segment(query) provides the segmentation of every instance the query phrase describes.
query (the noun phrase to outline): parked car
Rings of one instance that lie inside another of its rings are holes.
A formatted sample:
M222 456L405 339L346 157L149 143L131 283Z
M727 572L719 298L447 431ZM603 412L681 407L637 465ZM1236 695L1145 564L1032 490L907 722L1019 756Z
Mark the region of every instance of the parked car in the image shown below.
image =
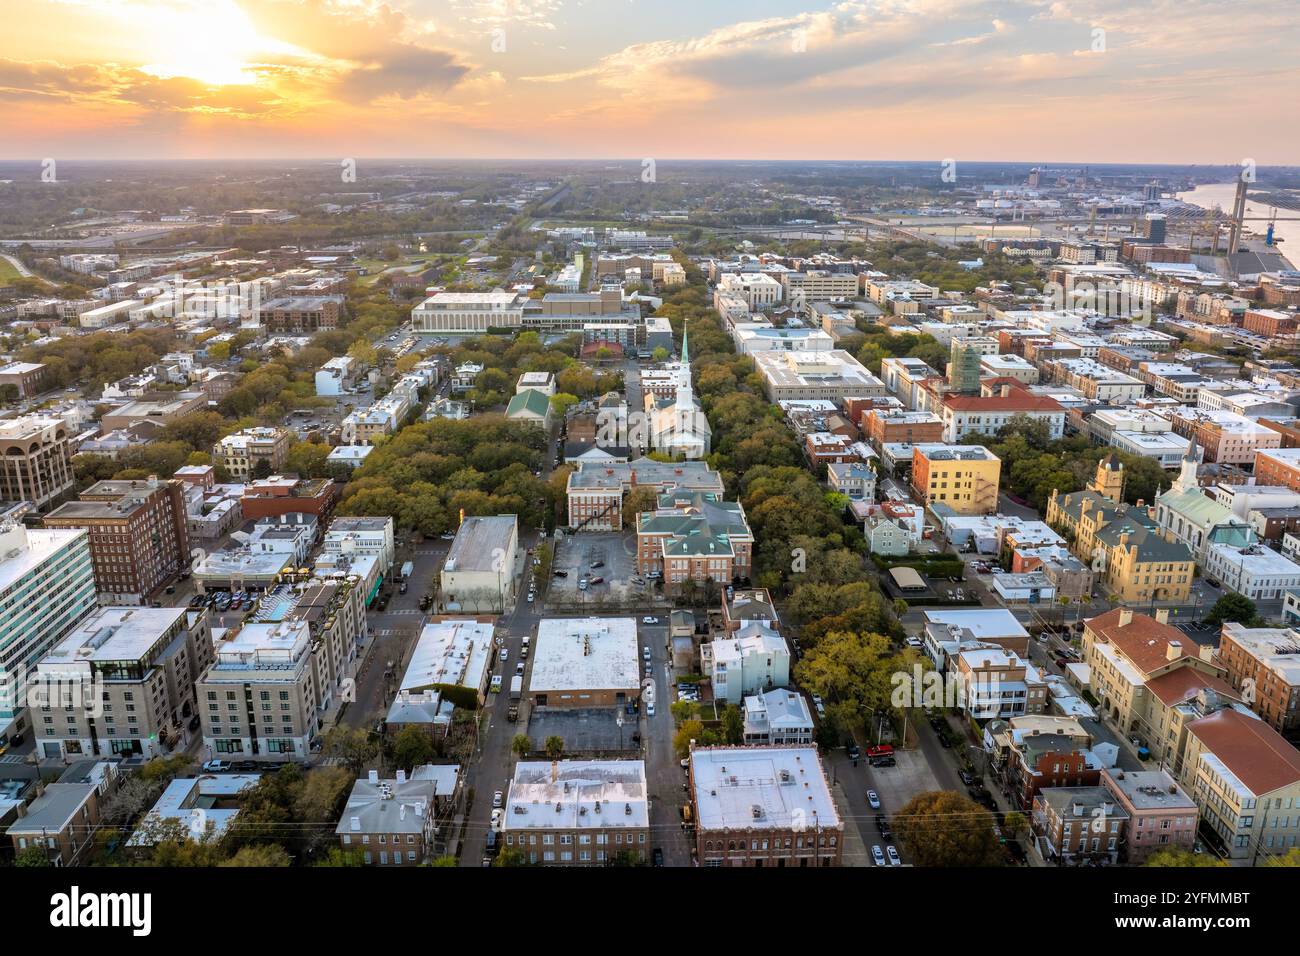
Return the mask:
M664 866L664 858L662 849L655 847L652 853L652 866L656 867L660 867Z
M886 851L890 865L893 866L901 866L901 859L896 849L893 845L887 845Z
M876 814L874 821L876 827L882 838L887 839L892 839L892 830L888 822L887 817L883 814Z
M658 618L651 616L643 617L642 623L648 625L653 625L658 623Z
M553 570L553 576L560 578L568 578L568 572L560 569Z
M963 769L964 770L959 770L958 775L963 784L969 787L974 786L976 781L973 775Z
M846 745L846 751L848 758L856 761L860 758L861 754L860 748L854 742L848 742Z
M877 793L873 790L868 790L866 794L866 798L869 805L872 809L879 810L881 807L881 803Z
M202 770L208 773L229 772L232 764L228 761L217 759L204 762L202 766Z
M605 583L603 577L598 576L590 579L588 583L591 585L597 585Z
M503 662L507 660L509 655L508 648L502 647L499 653L499 659Z
M882 848L878 845L872 845L872 855L875 866L886 866L887 864Z
M493 808L502 808L504 797L503 791L499 790L494 792L492 804Z

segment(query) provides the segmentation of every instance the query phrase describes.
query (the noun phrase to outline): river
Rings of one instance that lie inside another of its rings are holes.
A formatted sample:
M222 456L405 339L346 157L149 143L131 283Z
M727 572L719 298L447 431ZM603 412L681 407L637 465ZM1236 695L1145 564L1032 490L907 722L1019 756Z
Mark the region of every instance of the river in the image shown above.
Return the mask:
M1226 213L1231 213L1236 189L1235 183L1202 184L1190 191L1177 194L1176 199L1208 209L1218 206ZM1279 250L1294 262L1296 254L1300 254L1300 220L1283 221L1279 219L1274 230L1275 239L1279 240ZM1267 216L1271 214L1272 207L1247 199L1247 216ZM1257 220L1245 222L1246 228L1262 236L1267 228L1267 222ZM1300 215L1300 213L1283 213L1290 215Z

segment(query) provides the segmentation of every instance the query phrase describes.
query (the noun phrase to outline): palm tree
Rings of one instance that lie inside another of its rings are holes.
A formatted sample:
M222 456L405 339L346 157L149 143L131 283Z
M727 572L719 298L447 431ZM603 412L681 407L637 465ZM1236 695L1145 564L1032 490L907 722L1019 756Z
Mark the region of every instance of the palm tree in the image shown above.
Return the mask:
M558 760L564 752L564 742L563 738L557 735L552 735L547 737L544 743L544 749L548 757L552 760Z
M533 747L531 739L525 734L516 734L512 741L511 748L517 759L523 759L532 751Z

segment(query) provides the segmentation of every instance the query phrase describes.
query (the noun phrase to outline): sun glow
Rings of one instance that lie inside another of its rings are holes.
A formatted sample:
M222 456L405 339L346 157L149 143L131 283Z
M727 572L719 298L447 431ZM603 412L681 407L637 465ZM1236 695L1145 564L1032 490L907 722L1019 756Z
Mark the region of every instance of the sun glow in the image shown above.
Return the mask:
M211 86L252 84L258 81L257 65L270 57L301 56L303 52L290 44L260 36L245 12L231 0L212 0L200 4L177 6L154 7L149 10L148 45L142 49L142 57L148 64L141 68L152 75L166 79L183 76Z

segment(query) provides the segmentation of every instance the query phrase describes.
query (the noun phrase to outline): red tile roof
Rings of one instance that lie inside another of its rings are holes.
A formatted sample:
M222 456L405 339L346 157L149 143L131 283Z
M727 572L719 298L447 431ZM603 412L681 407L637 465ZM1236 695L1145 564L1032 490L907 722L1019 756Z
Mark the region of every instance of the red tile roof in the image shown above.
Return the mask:
M1202 689L1208 689L1230 699L1239 699L1240 695L1233 687L1220 677L1208 674L1191 667L1182 667L1150 679L1146 686L1167 706L1171 706L1193 697Z
M1021 394L988 397L947 395L944 399L944 405L957 411L984 412L1064 412L1064 407L1052 399L1027 393Z
M1167 663L1168 644L1172 641L1180 642L1183 657L1196 657L1199 652L1189 637L1173 626L1161 623L1146 615L1133 613L1128 625L1120 625L1121 614L1128 609L1117 608L1088 620L1086 626L1091 633L1105 638L1146 676Z
M1262 720L1231 710L1222 710L1188 724L1188 729L1247 787L1258 797L1300 781L1300 752Z

